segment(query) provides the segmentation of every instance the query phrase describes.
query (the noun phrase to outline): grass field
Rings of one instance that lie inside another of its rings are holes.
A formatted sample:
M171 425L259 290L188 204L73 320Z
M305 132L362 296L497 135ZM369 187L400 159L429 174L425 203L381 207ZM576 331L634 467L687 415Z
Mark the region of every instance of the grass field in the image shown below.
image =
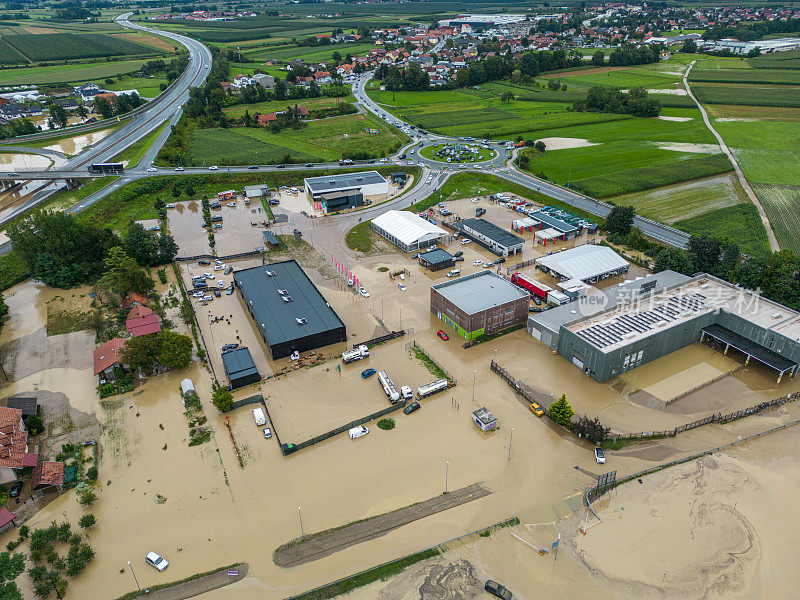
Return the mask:
M752 185L757 196L763 205L781 247L793 250L796 255L800 255L800 236L798 236L798 223L800 223L800 186L794 186L759 184Z
M703 83L691 85L692 91L700 102L704 104L731 104L761 106L792 107L800 107L800 87L788 86L742 85L734 85Z
M800 85L800 70L778 69L741 69L719 70L706 70L692 69L689 76L689 82L705 82L747 84Z
M680 76L675 74L629 67L618 68L614 67L594 69L587 73L580 71L569 73L558 73L548 74L543 77L559 79L566 83L568 88L573 87L585 89L595 86L613 87L620 89L629 89L634 87L653 88L661 88L674 87L680 82Z
M694 217L676 222L675 227L693 235L706 235L729 240L737 244L742 252L753 254L763 254L769 252L769 243L766 233L755 206L750 203L742 203L734 206L713 210Z
M735 105L708 105L706 108L710 117L714 118L755 120L766 121L783 121L788 122L800 120L800 108L784 107L762 107Z
M734 122L715 122L715 128L734 152L747 179L752 183L792 185L800 185L800 171L797 167L800 163L800 147L797 142L800 137L800 123L772 121L764 122Z
M318 47L303 47L290 44L276 49L259 49L246 52L246 56L252 59L262 61L266 59L272 59L280 61L287 61L294 58L301 58L307 62L321 62L330 60L333 52L339 52L343 58L346 54L357 55L363 55L376 46L370 41L369 43L340 44Z
M340 98L328 98L322 97L288 101L273 101L250 104L240 104L222 109L226 115L232 117L236 117L243 116L247 111L251 116L257 112L261 114L279 111L286 110L287 106L294 106L295 103L306 107L310 110L335 106L341 102L354 102L355 98L351 96Z
M5 36L1 40L12 47L31 61L38 61L59 60L127 55L144 55L158 52L155 48L117 36L101 33L50 33L41 35L35 34L25 34Z
M37 84L71 82L81 82L102 79L124 73L130 73L138 71L147 60L121 60L119 61L59 65L47 67L31 67L7 69L0 69L0 86L27 84Z
M762 69L800 69L800 50L794 50L783 52L766 54L750 59L750 64L754 67Z
M361 152L377 157L387 156L401 145L400 139L384 125L362 114L357 114L312 121L304 128L297 130L284 130L278 134L273 134L266 128L213 129L199 130L194 134L191 144L191 160L193 165L210 164L263 164L285 162L287 154L294 162L317 162L351 156ZM381 132L377 134L367 133L364 128L377 128Z
M132 77L124 76L117 80L112 84L106 84L103 78L94 81L104 89L111 91L118 91L135 89L142 98L154 98L161 93L160 84L168 85L168 81L162 78Z
M457 162L479 162L489 160L495 157L496 153L494 150L481 148L480 146L474 145L469 145L469 147L475 148L479 152L470 154L470 160L463 160ZM435 154L450 145L441 144L436 147L431 146L427 146L420 150L420 155L426 158L442 162L447 162L447 157L437 156Z
M117 162L126 162L126 168L130 168L136 166L141 160L169 122L165 121L162 125L147 135L113 158L112 161Z

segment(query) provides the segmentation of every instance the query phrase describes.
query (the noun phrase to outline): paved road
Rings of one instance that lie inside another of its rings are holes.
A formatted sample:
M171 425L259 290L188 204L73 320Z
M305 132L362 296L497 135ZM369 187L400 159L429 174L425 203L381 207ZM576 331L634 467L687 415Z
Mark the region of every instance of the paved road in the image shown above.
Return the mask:
M704 123L717 140L721 149L727 156L731 162L738 179L742 187L750 199L756 207L767 233L770 246L772 251L776 252L780 251L780 246L775 235L765 210L746 179L734 155L721 136L715 129L711 123L706 110L696 98L693 93L688 82L688 76L696 61L692 61L683 76L683 84L688 94L700 110Z

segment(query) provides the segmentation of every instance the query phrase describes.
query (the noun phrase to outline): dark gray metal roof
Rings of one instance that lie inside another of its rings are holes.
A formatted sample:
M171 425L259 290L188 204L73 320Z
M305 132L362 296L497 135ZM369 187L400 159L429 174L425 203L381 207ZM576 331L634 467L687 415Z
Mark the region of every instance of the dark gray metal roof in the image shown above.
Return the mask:
M530 217L547 225L550 227L558 230L565 234L576 232L580 229L577 227L550 215L542 211L535 211L528 214Z
M442 249L437 249L420 254L419 259L423 260L429 264L434 265L445 262L452 261L454 256Z
M268 231L263 231L263 236L265 241L272 245L279 245L280 243L278 239L272 232Z
M502 277L488 270L484 270L476 273L431 286L446 299L468 314L474 314L490 308L523 298L527 300L530 296L528 292L518 287Z
M725 327L718 324L711 324L702 329L705 334L715 338L720 341L729 345L743 353L776 370L782 373L796 366L796 362L786 358L765 347L758 344Z
M234 278L246 301L250 306L256 322L256 326L262 329L270 345L277 344L345 326L341 320L294 259L233 272ZM292 301L285 301L279 290L285 291ZM297 319L305 319L307 323L301 324Z
M246 347L242 347L224 352L221 356L228 377L232 380L258 373L249 351Z
M464 219L453 224L456 228L461 229L464 227L468 227L490 238L502 247L511 247L525 243L523 239L516 235L511 233L492 223L483 219L475 218Z
M312 194L316 194L352 188L359 188L366 185L385 183L385 179L375 170L363 172L338 174L308 178L304 180Z

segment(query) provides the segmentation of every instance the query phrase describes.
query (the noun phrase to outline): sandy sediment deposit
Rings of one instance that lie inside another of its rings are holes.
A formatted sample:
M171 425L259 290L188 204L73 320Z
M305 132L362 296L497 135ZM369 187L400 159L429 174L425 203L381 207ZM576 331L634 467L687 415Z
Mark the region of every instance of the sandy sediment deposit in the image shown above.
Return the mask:
M654 142L660 149L669 150L680 152L697 153L718 153L720 149L719 145L715 144L682 143L682 142Z
M581 138L559 137L547 137L536 140L545 143L547 150L554 150L578 148L592 146L597 144Z

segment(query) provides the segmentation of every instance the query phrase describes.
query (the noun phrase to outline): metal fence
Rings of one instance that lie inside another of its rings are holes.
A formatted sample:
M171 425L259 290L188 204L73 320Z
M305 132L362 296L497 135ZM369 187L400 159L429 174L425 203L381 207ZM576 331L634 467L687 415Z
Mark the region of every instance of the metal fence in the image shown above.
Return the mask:
M516 264L510 267L509 267L511 271L515 271L519 270L528 266L534 265L536 261L536 259L531 259Z
M387 334L373 338L369 340L362 342L354 344L352 348L356 348L361 345L365 345L371 347L396 338L404 335L410 330L400 330L398 331L392 331Z
M187 262L202 259L213 260L217 259L222 260L228 260L253 256L260 256L264 250L260 249L258 250L252 250L228 255L218 256L205 254L190 256L178 257L174 258L176 262Z
M366 416L355 420L345 425L340 426L332 430L296 444L290 443L280 444L281 450L284 456L288 455L307 447L314 445L353 428L383 416L394 412L406 406L406 400L400 400L395 404L387 407L381 410Z
M684 398L729 376L745 368L745 365L740 365L726 373L723 373L703 383L677 395L666 401L666 404L669 404L680 399Z
M258 394L234 402L232 408L229 410L235 410L242 407L254 404L264 404L264 400L262 394Z
M430 360L432 364L436 366L445 376L450 382L452 386L458 385L455 377L447 370L438 363L423 347L414 340L413 340L405 345L406 351L412 348L415 348L422 354Z

